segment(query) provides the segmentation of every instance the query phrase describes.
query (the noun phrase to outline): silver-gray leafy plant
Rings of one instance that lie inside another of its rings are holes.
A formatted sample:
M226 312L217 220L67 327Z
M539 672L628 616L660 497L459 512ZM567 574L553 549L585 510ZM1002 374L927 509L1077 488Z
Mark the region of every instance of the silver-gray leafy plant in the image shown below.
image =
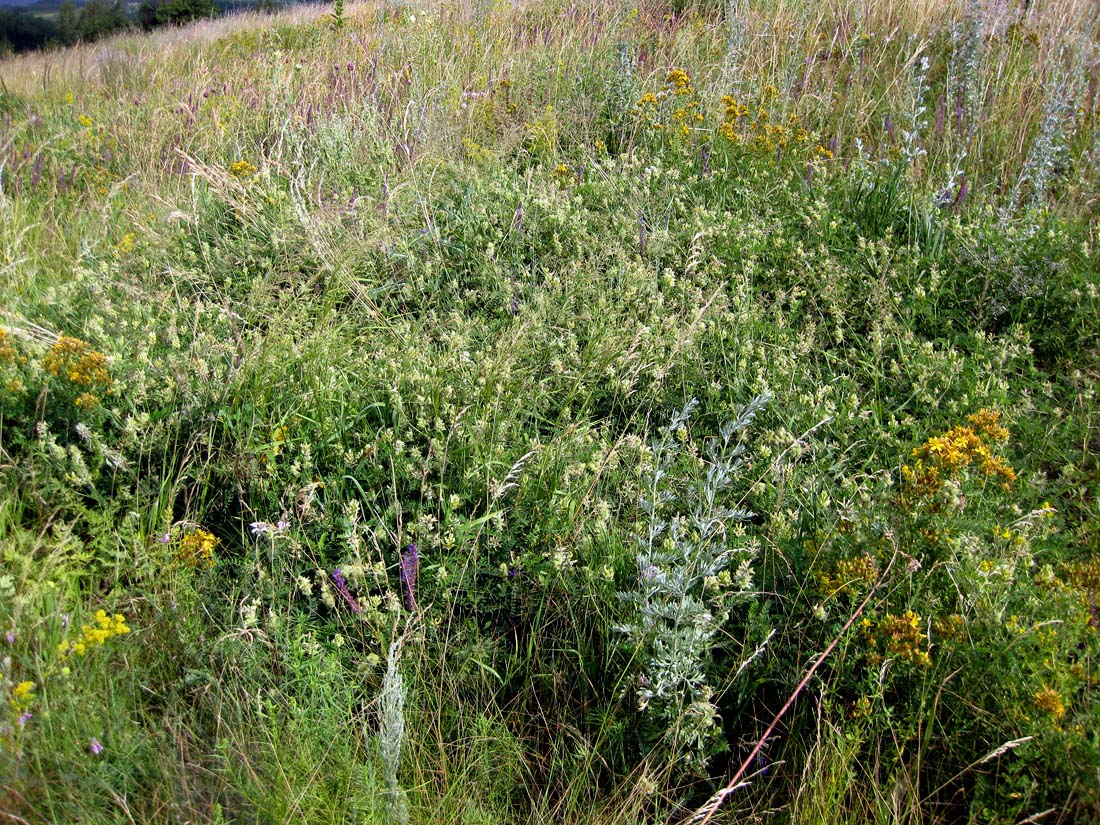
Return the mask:
M1087 72L1085 66L1086 56L1091 56L1091 51L1083 41L1075 53L1063 45L1056 66L1069 62L1069 69L1056 69L1045 85L1046 94L1042 116L1028 154L1009 200L1005 215L1009 214L1019 203L1025 184L1029 184L1031 192L1026 208L1034 210L1044 208L1051 187L1060 171L1070 165L1070 147L1075 137L1077 122L1077 101L1084 95Z
M634 591L619 594L633 608L630 622L618 628L637 643L642 663L636 690L639 707L660 720L670 732L665 743L676 757L705 765L707 745L718 736L717 711L707 676L714 640L732 604L752 597L752 562L755 552L742 537L741 524L754 517L751 511L726 503L745 460L745 447L738 436L750 426L759 411L770 401L770 395L756 396L734 419L722 425L718 436L707 440L696 464L699 472L678 473L677 459L684 449L686 426L698 403L694 399L674 416L652 448L653 467L641 505L647 525L637 539L637 579Z
M400 654L400 642L396 641L390 645L387 657L387 669L384 677L380 696L379 729L380 749L386 786L386 806L390 821L399 825L407 825L410 817L405 793L399 784L398 773L405 726L404 711L406 688L398 666Z

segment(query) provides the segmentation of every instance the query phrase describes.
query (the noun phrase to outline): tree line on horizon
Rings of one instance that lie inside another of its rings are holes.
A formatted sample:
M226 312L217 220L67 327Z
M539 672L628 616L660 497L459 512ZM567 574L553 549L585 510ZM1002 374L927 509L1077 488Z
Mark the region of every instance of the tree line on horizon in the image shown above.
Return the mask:
M134 8L122 0L88 0L79 6L72 0L64 0L55 15L19 8L0 8L0 55L92 42L113 33L129 29L151 30L165 25L181 25L198 19L214 17L227 11L240 8L242 4L219 2L215 0L143 0ZM274 11L279 4L278 0L256 0L246 6L260 10Z

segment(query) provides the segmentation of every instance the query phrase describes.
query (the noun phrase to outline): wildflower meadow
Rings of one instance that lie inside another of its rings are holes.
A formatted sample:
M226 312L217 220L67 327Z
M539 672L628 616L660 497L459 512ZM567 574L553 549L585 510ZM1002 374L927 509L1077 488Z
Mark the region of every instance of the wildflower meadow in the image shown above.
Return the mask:
M1096 0L727 0L450 0L349 1L200 21L0 60L0 819L21 823L882 823L1093 823L1100 820L1100 16Z

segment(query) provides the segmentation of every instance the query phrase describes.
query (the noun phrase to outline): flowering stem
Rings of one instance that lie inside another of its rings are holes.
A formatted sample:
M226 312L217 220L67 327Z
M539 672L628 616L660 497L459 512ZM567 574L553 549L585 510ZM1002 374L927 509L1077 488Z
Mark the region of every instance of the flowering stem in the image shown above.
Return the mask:
M809 682L816 671L831 653L867 606L887 577L897 558L896 549L888 564L873 587L862 602L850 616L842 628L810 667L803 678L791 694L728 784L703 805L688 822L691 825L706 825L728 795L738 788L740 781L779 723Z

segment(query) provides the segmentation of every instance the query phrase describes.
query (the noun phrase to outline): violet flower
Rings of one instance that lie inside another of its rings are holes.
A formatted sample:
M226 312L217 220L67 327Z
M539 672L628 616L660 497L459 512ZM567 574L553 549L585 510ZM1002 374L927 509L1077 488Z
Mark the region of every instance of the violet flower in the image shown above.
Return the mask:
M349 592L345 578L339 568L332 572L332 577L337 589L353 613L361 613L361 608Z

